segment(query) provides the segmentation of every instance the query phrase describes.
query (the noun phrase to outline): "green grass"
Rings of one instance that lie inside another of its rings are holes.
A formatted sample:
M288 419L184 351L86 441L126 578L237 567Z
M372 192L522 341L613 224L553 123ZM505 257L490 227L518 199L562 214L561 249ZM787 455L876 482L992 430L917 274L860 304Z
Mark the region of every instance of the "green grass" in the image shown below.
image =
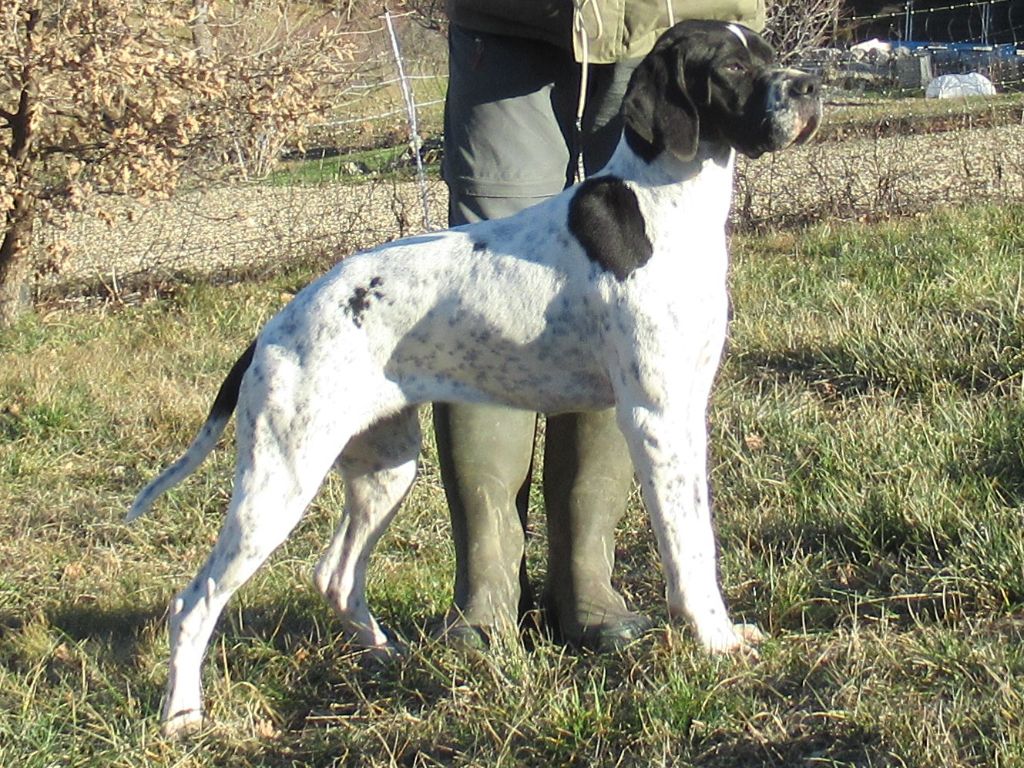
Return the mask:
M315 185L336 182L364 183L367 177L378 178L414 178L416 171L414 163L409 159L408 144L371 149L351 151L320 159L286 161L282 163L280 169L270 174L266 182L273 186L302 185ZM432 154L426 157L425 167L432 176L439 173L438 164Z
M770 636L757 663L706 658L685 629L661 630L615 656L575 655L541 639L534 649L504 648L485 658L463 656L423 637L448 603L454 557L431 444L426 445L421 480L372 561L370 598L377 614L412 643L408 656L383 668L363 665L309 585L309 571L341 508L340 484L331 478L294 536L228 607L205 668L206 698L214 727L184 746L159 739L157 720L166 664L165 605L197 568L217 531L229 489L232 452L224 448L134 527L119 523L134 493L190 440L234 356L306 275L295 274L226 286L196 285L140 306L72 312L50 309L0 338L0 766L548 766L1024 766L1024 206L949 211L882 225L822 225L805 231L734 238L732 337L711 410L712 466L724 586L736 617L758 623ZM618 540L621 585L643 609L664 623L663 585L652 538L635 495ZM535 577L544 575L541 512L536 510L530 560Z
M938 119L952 117L992 117L999 114L1016 112L1019 118L1021 105L1019 93L1003 93L992 96L974 96L955 99L926 99L918 89L910 95L866 93L858 95L850 94L847 100L841 91L835 94L838 104L829 111L829 119L824 129L836 128L843 129L859 124L872 124L894 119L912 120L929 118Z

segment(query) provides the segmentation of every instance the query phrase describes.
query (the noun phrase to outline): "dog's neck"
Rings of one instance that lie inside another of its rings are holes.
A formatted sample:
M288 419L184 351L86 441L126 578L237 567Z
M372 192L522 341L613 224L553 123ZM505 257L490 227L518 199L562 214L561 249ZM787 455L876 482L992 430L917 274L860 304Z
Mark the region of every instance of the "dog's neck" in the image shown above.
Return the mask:
M643 159L633 151L624 137L619 143L611 158L598 175L610 175L628 179L639 185L653 187L698 182L704 177L726 176L731 184L735 152L728 144L702 139L693 158L684 160L665 149L649 161Z
M616 176L627 180L641 198L654 209L648 211L648 216L657 217L660 210L671 219L679 219L679 211L689 211L688 226L715 230L725 226L731 204L733 185L734 151L728 144L701 140L694 158L684 160L664 150L648 162L634 153L626 141L622 139L609 162L598 175Z

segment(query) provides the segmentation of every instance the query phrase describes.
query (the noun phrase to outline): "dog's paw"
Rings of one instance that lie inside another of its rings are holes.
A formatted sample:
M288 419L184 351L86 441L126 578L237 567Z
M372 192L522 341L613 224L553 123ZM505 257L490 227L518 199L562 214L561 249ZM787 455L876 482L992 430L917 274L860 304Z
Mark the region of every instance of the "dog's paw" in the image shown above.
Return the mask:
M743 644L754 646L758 645L765 641L766 637L762 631L755 624L738 623L733 625L734 633L739 637Z
M165 738L180 740L185 739L195 734L204 727L204 716L200 710L187 710L178 712L166 718L161 726L161 733Z
M758 661L760 657L758 646L765 641L766 637L762 631L754 624L738 623L733 625L734 634L740 639L738 645L732 649L731 653L748 661Z
M707 650L714 654L729 655L748 660L756 660L760 657L756 646L765 641L765 636L756 625L743 623L725 624L719 631L701 636L702 641Z

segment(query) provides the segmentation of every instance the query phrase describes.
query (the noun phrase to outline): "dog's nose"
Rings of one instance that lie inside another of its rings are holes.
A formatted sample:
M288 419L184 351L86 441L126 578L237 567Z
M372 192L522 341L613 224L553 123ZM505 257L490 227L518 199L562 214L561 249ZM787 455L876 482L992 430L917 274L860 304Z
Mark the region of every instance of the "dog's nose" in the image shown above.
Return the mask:
M788 90L791 96L802 98L813 98L817 96L820 88L820 83L817 77L808 74L800 73L790 78L788 85Z

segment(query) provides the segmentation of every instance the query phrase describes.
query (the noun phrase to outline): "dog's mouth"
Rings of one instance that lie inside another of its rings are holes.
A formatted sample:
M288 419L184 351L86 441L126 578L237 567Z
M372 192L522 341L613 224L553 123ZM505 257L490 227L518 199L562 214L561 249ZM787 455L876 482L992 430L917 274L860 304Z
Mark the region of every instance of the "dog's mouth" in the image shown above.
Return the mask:
M822 114L820 100L809 112L805 117L801 114L803 126L798 132L796 137L790 144L790 146L798 146L808 143L816 134L821 123Z
M740 150L754 159L765 153L778 151L808 143L816 135L822 119L822 103L820 85L817 79L796 70L776 70L765 79L762 118L754 132L752 146Z
M760 131L761 140L746 148L737 148L750 158L755 159L764 154L783 150L808 143L816 135L822 120L821 102L817 99L812 100L808 99L770 112L761 120Z

